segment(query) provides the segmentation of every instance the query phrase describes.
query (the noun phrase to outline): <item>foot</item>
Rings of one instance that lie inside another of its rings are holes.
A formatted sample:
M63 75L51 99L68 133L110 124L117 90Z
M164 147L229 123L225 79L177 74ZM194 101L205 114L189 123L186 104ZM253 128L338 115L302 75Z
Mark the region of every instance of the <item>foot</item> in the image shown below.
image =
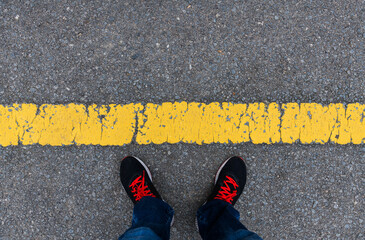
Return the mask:
M147 166L139 159L135 157L131 156L127 156L122 160L120 170L120 178L123 186L127 193L129 197L133 202L134 204L141 200L143 197L148 196L157 198L161 199L160 195L157 191L152 183L152 179L151 174Z
M215 184L213 190L211 194L208 198L207 202L216 199L222 200L231 204L234 205L240 196L244 189L246 182L246 166L242 158L234 156L230 158L223 163L219 169L216 175L215 180Z

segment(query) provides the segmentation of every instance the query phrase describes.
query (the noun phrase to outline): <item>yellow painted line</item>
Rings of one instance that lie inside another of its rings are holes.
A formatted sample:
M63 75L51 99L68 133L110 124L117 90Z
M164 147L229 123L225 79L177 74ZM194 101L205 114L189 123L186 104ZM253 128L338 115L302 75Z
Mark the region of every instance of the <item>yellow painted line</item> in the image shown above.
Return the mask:
M215 102L208 104L193 102L166 102L161 104L148 103L144 105L139 103L134 103L123 105L93 105L87 106L80 104L55 105L49 104L38 106L34 104L24 104L0 105L0 145L5 146L22 144L27 145L35 144L56 146L77 144L94 145L125 145L134 141L139 144L186 143L206 144L215 143L238 143L251 142L255 144L292 143L296 142L306 144L314 143L359 144L365 143L365 104L353 103L345 105L338 103L323 105L316 103L287 103L283 104L271 103L219 103Z

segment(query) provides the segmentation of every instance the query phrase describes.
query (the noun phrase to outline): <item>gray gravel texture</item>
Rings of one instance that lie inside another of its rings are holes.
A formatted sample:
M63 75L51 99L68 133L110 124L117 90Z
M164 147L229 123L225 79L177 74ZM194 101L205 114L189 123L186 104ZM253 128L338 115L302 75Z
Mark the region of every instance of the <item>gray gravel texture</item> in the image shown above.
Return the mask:
M16 1L0 0L0 104L23 103L70 103L99 104L141 102L189 101L212 102L319 102L365 103L364 67L365 63L365 1L359 1L110 1ZM55 147L34 145L26 146L0 147L0 239L115 239L129 227L133 207L119 181L119 165L121 158L128 154L137 155L150 166L156 187L176 211L175 223L171 230L171 239L200 239L194 224L195 211L208 195L216 171L223 160L232 155L240 155L246 159L249 167L248 185L242 197L236 205L246 226L266 239L364 239L364 195L365 145L286 145L220 144L204 145L186 144L138 145L133 143L122 147L81 146Z

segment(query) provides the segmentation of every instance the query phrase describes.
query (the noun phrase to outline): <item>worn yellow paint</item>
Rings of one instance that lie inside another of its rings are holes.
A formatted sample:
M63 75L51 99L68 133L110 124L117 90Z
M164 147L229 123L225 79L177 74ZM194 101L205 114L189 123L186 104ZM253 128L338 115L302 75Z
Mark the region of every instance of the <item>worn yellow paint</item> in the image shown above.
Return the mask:
M282 142L287 143L293 143L299 140L300 133L299 116L299 111L300 109L298 104L296 103L285 103L287 104L282 104L282 107L283 115L281 119L281 138Z
M301 143L313 143L311 142L320 143L324 143L328 142L330 136L333 130L334 125L337 117L337 113L332 105L326 106L322 106L321 104L314 103L310 104L300 104L299 121L298 121L300 128L300 139Z
M29 104L0 105L0 146L41 144L56 146L77 144L94 145L115 145L120 146L134 142L138 144L185 143L205 144L218 143L240 143L251 142L255 144L296 143L308 144L312 143L361 144L365 143L365 104L355 103L347 104L335 103L327 105L323 105L316 103L287 103L283 104L273 103L245 103L214 102L209 104L194 102L166 102L161 104L146 103L148 104L133 103L124 105L92 105L88 106L73 103L64 105L45 104L40 106Z
M346 114L348 121L348 129L351 135L351 137L352 143L356 144L360 144L365 142L365 135L364 137L365 131L365 104L353 103L355 104L350 104L348 105Z
M123 145L131 142L135 131L136 120L135 119L135 115L141 105L139 104L118 105L112 104L113 105L103 106L99 109L99 117L100 115L106 116L102 120L101 136L100 145ZM82 142L81 144L87 144Z
M2 146L17 145L18 145L18 139L19 131L18 127L16 123L15 112L19 105L15 104L12 106L4 106L0 105L0 143Z

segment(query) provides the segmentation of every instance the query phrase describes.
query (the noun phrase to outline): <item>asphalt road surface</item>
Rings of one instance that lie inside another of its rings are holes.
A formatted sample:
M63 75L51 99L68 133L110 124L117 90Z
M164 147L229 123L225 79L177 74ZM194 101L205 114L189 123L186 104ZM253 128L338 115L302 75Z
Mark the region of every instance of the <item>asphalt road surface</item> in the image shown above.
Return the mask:
M0 104L26 103L45 104L64 104L68 103L97 104L156 103L180 101L250 103L254 102L341 103L365 103L365 82L364 78L365 54L365 1L217 1L21 1L0 0ZM151 169L156 187L164 198L175 210L175 223L171 229L171 239L199 239L194 220L196 210L205 200L212 186L214 175L222 161L233 155L239 155L246 159L249 170L248 183L243 195L236 205L246 226L266 239L364 239L364 195L365 145L309 144L217 144L201 145L184 143L139 145L135 141L122 147L81 145L57 147L36 145L0 147L0 239L117 239L130 225L133 204L126 195L119 180L119 163L124 156L131 154L143 159Z

